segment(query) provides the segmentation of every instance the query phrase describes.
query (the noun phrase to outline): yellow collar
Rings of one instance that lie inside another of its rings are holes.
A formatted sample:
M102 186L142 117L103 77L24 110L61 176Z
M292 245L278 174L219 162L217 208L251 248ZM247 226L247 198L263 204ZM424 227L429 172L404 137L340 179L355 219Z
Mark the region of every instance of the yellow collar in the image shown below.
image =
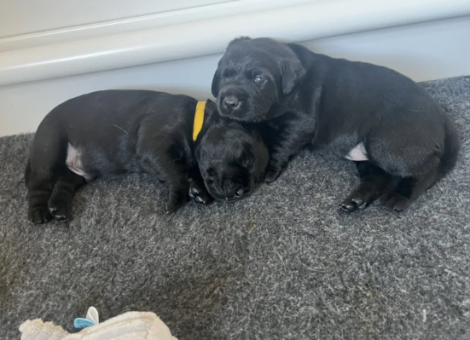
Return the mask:
M193 141L197 141L196 140L202 128L204 120L206 101L198 101L195 112L194 122L193 129Z

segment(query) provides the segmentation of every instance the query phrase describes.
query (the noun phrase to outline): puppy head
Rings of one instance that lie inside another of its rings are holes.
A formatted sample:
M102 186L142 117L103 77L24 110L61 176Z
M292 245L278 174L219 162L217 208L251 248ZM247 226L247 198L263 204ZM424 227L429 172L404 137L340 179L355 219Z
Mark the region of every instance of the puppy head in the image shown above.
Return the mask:
M293 92L305 74L305 70L297 56L288 46L270 39L265 38L251 39L247 37L243 37L234 40L229 44L224 55L220 60L212 82L212 94L216 97L219 111L222 116L241 121L252 122L258 122L273 118L276 113L269 111L274 105L282 102L283 98Z
M265 171L269 158L269 152L260 135L253 129L243 127L240 123L233 121L227 121L221 124L215 124L207 129L197 146L195 152L201 174L204 180L205 185L210 195L218 200L238 200L252 193L257 184L263 179Z

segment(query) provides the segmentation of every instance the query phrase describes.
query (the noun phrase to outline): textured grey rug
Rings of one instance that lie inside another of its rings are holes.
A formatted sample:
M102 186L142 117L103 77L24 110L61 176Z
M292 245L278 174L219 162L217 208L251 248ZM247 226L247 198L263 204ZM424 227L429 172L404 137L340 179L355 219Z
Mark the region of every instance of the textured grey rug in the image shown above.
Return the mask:
M90 305L96 306L104 319L131 310L149 310L157 313L179 339L427 339L468 339L470 335L470 76L423 84L447 109L456 121L463 140L463 151L456 170L413 205L411 209L399 215L386 211L376 204L361 213L343 214L336 207L357 183L354 165L345 161L331 160L306 152L297 157L274 185L261 187L252 197L234 204L216 204L206 208L190 205L171 218L161 215L165 188L144 176L132 176L97 182L87 186L78 193L74 203L74 220L68 229L63 225L33 226L26 221L26 191L23 182L23 169L32 135L14 136L0 139L0 339L19 339L18 326L23 320L39 317L56 322L71 331L73 318L84 315Z

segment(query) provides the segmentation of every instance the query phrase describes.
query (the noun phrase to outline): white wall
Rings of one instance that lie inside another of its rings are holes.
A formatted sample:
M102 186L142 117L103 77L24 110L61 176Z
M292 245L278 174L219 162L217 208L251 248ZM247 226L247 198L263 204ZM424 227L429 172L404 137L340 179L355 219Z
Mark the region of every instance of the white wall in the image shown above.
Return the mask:
M82 0L78 1L62 0L1 0L0 7L0 38L5 37L63 28L96 23L114 20L177 10L179 9L199 7L206 5L228 2L236 0L176 0L166 1L144 0Z
M232 17L255 12L263 14L277 8L293 7L303 4L313 4L322 0L176 0L169 1L141 0L130 1L126 0L84 0L80 1L60 0L43 0L39 1L21 0L0 0L0 52L74 42L90 47L84 40L91 39L100 41L94 47L110 47L110 41L109 37L139 31L136 35L127 35L122 37L123 40L138 40L144 31L151 30L150 37L159 44L158 28L181 25L211 19ZM184 26L183 30L186 38L190 39L198 29L191 26ZM236 25L232 25L232 30L244 29L245 25L240 25L240 17L236 17ZM174 39L174 32L165 30L165 36ZM33 55L48 49L30 50ZM332 3L345 0L326 0ZM445 0L431 0L439 3ZM59 45L55 50L62 51ZM265 21L260 17L259 22ZM222 24L227 22L223 19ZM206 27L212 28L210 24Z
M111 88L144 88L164 90L175 93L185 93L201 98L210 97L210 83L220 55L204 57L104 72L32 82L0 87L0 135L6 135L34 131L41 120L54 106L71 97L96 90ZM470 44L464 44L470 31L470 17L368 32L306 42L307 46L318 52L358 60L363 60L393 68L409 76L418 81L470 74Z
M241 34L269 36L286 41L309 40L303 43L316 52L379 64L393 68L418 81L470 74L470 1L453 0L449 6L442 0L384 0L380 2L361 0L291 0L241 0L235 1L197 0L203 2L219 2L212 5L108 21L97 24L77 26L0 38L0 136L34 131L41 120L55 106L69 98L95 90L113 88L147 88L187 94L202 98L210 97L210 82L220 55L229 40ZM40 19L30 28L9 24L12 30L20 28L26 31L39 28ZM67 8L71 2L61 0L57 8ZM115 0L118 9L109 17L116 18L121 0ZM0 4L0 20L4 4L14 0L4 0ZM49 27L61 27L59 21L51 21ZM19 0L16 6L26 6L26 0ZM97 8L109 0L97 0ZM161 2L138 0L149 5ZM174 5L182 4L185 0L178 1Z

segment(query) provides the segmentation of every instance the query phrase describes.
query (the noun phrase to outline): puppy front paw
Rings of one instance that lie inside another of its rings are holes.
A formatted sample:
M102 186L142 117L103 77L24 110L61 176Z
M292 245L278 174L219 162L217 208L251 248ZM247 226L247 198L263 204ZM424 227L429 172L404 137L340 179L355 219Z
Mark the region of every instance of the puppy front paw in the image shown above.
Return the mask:
M194 181L190 181L189 196L192 200L193 199L196 203L206 205L212 202L214 200L213 199L209 194L203 184L199 182L192 180Z
M172 214L179 210L184 204L182 201L173 201L171 200L166 203L165 208L166 214Z
M265 175L264 180L266 184L270 184L276 180L282 173L286 167L287 163L271 162L273 163L268 164Z
M42 207L38 207L30 208L28 212L28 218L32 223L37 224L43 224L49 222L53 218L49 211L48 207L46 206L40 206Z
M270 184L274 182L280 175L282 173L282 169L280 170L268 170L264 178L265 183Z
M169 198L166 204L166 213L169 214L175 213L177 211L187 202L188 198L187 192L188 188L186 187L182 187L176 190L170 190Z

